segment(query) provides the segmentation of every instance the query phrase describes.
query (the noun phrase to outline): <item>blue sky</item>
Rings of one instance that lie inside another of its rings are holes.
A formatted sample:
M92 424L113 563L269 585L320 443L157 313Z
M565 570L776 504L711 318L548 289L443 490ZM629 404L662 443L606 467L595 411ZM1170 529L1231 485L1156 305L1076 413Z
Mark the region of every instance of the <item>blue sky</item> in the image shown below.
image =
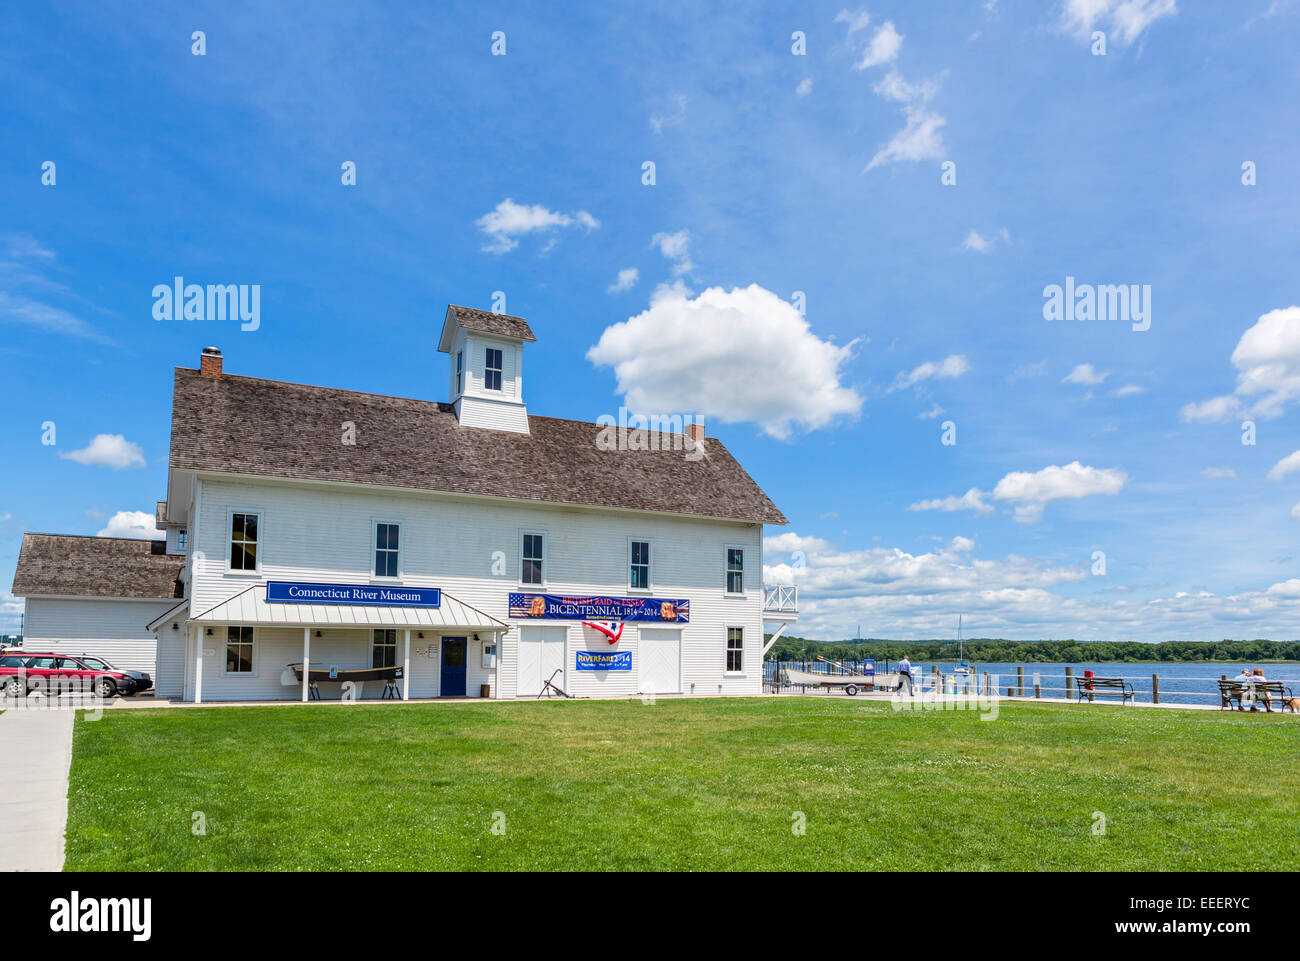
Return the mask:
M1297 0L873 3L732 6L466 4L402 5L151 4L116 10L83 3L11 10L1 42L0 364L5 481L0 486L0 583L9 583L23 530L93 534L126 528L164 492L173 366L195 366L202 345L220 345L231 373L444 400L447 361L435 344L447 302L489 307L496 290L539 334L525 355L525 395L532 413L592 420L626 402L642 411L700 413L792 521L769 532L769 578L802 584L803 635L949 636L960 612L971 635L1140 639L1300 636L1300 350ZM198 284L261 284L260 322L154 320L152 289L178 275ZM1123 319L1045 320L1045 287L1077 283L1149 287L1149 330ZM13 628L22 602L4 596L0 627ZM356 186L341 184L343 162L356 163Z

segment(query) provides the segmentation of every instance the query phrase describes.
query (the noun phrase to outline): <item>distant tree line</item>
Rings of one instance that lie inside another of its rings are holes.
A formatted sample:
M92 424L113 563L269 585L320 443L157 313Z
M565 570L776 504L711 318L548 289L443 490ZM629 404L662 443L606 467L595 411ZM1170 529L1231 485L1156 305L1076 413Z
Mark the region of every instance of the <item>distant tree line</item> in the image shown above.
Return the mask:
M973 637L964 641L964 657L969 662L1126 662L1153 661L1183 662L1208 661L1300 661L1300 641L1248 640L1225 640L1213 642L1170 641L1155 643L1124 641L1082 641L1072 640L1019 641ZM957 648L953 640L904 641L870 638L828 642L783 635L767 654L767 659L811 661L818 655L835 660L871 659L897 661L905 653L914 660L956 660Z

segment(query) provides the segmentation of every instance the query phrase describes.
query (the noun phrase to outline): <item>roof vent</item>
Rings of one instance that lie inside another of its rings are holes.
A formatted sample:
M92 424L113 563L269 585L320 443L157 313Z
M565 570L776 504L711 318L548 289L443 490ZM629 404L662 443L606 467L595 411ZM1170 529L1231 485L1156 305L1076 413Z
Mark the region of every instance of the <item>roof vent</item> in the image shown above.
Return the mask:
M200 374L204 376L216 379L221 377L223 360L221 350L216 347L209 346L204 348L201 353Z

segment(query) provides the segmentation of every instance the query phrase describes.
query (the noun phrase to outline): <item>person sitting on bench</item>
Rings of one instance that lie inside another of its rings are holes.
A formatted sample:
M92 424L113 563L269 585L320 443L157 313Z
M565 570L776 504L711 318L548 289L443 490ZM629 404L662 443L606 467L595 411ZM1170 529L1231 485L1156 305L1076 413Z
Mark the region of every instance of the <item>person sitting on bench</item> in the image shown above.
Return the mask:
M1250 668L1243 667L1241 673L1232 680L1243 688L1238 697L1238 711L1245 711L1247 700L1253 705L1253 698L1254 676Z
M1266 712L1272 713L1271 702L1271 697L1265 686L1266 678L1262 668L1255 668L1253 671L1253 676L1255 699L1264 704ZM1258 710L1258 705L1252 705L1252 710Z

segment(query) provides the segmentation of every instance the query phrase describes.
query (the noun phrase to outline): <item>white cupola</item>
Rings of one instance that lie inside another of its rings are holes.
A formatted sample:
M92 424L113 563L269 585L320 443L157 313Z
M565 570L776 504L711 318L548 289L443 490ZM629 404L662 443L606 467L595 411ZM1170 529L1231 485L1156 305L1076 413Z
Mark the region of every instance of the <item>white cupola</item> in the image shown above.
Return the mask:
M450 356L449 396L461 426L529 433L526 405L522 396L522 355L524 343L536 340L524 318L452 305L448 305L438 349Z

